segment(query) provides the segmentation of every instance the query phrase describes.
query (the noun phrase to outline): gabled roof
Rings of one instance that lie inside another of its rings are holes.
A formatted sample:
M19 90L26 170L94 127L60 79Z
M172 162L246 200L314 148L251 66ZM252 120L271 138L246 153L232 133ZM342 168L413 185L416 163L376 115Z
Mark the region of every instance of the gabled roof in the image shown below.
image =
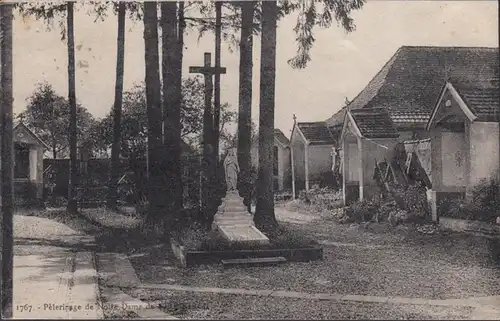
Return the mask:
M500 100L499 83L498 78L487 81L478 81L466 83L459 80L458 81L450 80L451 85L456 89L458 93L477 118L477 121L489 121L496 122L500 120Z
M333 144L335 141L333 136L325 122L297 122L296 124L298 128L305 138L311 145L328 144Z
M275 140L279 142L283 147L288 147L290 142L289 140L280 129L276 128L274 130L274 136ZM258 135L254 135L252 138L252 144L254 144L258 145L259 138Z
M280 129L276 128L274 130L274 136L277 141L283 145L283 147L288 147L290 142L289 140Z
M399 137L399 133L385 108L367 108L365 109L361 109L349 111L348 115L352 120L363 138L395 138Z
M428 130L432 127L441 106L446 93L449 92L467 118L471 121L494 122L500 121L500 103L499 82L497 77L489 80L466 82L451 79L444 84L426 127Z
M44 147L47 149L50 149L50 147L42 140L30 129L22 122L20 121L14 121L13 124L13 131L14 131L20 128L24 128L30 135Z
M459 79L466 82L477 81L499 77L499 48L471 47L444 47L402 46L367 85L353 100L349 105L349 111L363 108L382 107L387 109L392 120L397 126L411 126L424 127L428 120L441 91L443 81L450 78ZM332 126L342 121L346 109L342 109L326 121L328 125Z
M342 129L343 124L347 108L344 106L330 118L326 121L327 125L328 126L335 130Z

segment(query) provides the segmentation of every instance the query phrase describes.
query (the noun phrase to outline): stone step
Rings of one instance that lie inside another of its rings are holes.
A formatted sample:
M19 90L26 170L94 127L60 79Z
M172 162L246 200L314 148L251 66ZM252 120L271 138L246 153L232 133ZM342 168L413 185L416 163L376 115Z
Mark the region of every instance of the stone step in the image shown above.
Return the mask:
M243 204L243 198L239 199L241 198L231 198L233 199L229 198L231 199L224 199L223 202L227 204Z
M229 224L225 224L217 223L218 228L221 233L228 241L233 242L247 243L264 244L269 244L269 238L265 235L252 224L251 225Z
M244 217L248 216L252 216L251 213L249 213L245 211L241 211L235 212L233 211L229 212L225 211L223 212L219 212L221 213L217 215L224 216L244 216Z
M216 220L215 223L221 225L229 225L233 224L236 225L240 225L244 224L245 225L254 225L253 221L249 220Z
M286 258L279 256L281 257L270 257L254 258L236 259L232 259L220 260L224 268L241 267L264 266L274 266L280 264L286 263L287 262Z
M224 213L229 212L235 212L239 213L242 212L246 212L248 213L245 207L243 206L227 206L222 209Z
M240 219L247 220L253 220L253 217L250 215L228 215L222 214L224 215L217 215L215 218L215 220L225 219L234 220Z
M234 225L243 225L252 226L254 225L253 221L245 220L221 220L219 221L215 221L216 224L219 225L229 226Z
M253 214L247 213L249 212L242 210L244 211L228 211L221 212L219 213L223 213L218 215L227 216L235 215L244 216L250 216Z
M243 203L244 198L237 196L228 196L230 197L226 197L222 198L222 201L228 203L233 203L237 202L239 203Z

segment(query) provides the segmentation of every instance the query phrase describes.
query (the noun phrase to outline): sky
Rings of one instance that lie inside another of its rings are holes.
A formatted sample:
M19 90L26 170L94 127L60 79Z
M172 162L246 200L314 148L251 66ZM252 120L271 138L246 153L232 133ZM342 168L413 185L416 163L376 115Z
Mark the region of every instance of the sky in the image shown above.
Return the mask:
M297 48L294 29L297 16L289 16L279 22L277 34L275 125L289 137L293 123L293 113L300 122L326 120L342 107L346 98L353 99L399 48L404 45L449 46L473 46L498 47L498 1L379 1L369 0L361 10L353 12L352 17L356 25L356 30L349 34L335 24L329 29L316 29L312 60L306 69L298 70L289 66L287 60L294 56ZM83 10L75 13L75 36L77 69L76 74L76 97L95 117L104 117L113 105L115 80L117 17L111 14L105 21L96 21ZM41 22L31 18L24 20L16 15L14 23L14 112L18 113L25 109L27 97L34 91L36 84L45 81L51 84L60 95L67 96L67 54L66 43L61 40L60 29L57 24L50 30ZM144 46L142 22L126 20L126 29L124 90L130 89L134 84L144 81ZM227 68L227 73L221 76L221 101L229 103L235 111L238 107L238 81L239 51L230 52L228 44L223 44L221 56L222 66ZM198 41L197 31L191 31L186 35L183 68L183 77L189 77L189 67L203 64L203 52L211 52L214 57L214 34L208 34ZM252 118L258 124L259 91L260 39L254 36L253 93Z

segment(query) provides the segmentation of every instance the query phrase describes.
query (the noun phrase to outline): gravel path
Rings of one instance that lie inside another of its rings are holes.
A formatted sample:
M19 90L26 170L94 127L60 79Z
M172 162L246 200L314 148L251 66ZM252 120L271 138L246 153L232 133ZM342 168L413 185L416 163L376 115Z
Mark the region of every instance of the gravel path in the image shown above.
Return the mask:
M372 303L316 301L288 298L252 297L225 294L197 293L186 293L161 290L152 291L132 290L131 294L183 319L283 319L368 319L433 319L437 320L448 319L467 319L472 312L472 308L429 307L425 306L378 304Z
M131 258L140 279L147 283L162 283L209 287L280 290L315 293L330 293L387 296L396 296L432 299L449 299L496 295L500 294L500 270L492 257L492 249L498 245L494 240L457 234L446 234L426 235L409 228L392 229L384 224L365 228L358 225L340 225L326 218L317 216L309 221L303 218L308 214L284 213L280 209L281 217L288 215L289 221L301 221L300 225L289 223L294 227L314 236L324 244L324 260L308 263L290 263L275 267L235 269L224 270L218 266L209 266L187 269L178 267L177 263L165 250Z

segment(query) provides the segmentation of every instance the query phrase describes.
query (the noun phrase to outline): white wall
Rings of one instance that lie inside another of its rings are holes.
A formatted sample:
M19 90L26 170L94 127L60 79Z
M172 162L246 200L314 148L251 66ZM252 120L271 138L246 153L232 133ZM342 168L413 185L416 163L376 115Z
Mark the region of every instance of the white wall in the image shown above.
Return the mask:
M470 125L470 177L470 185L475 185L479 183L481 179L489 178L497 174L499 170L500 155L499 130L499 124L490 122L475 122Z
M465 176L466 166L466 146L465 135L464 133L443 131L441 134L441 142L442 172L442 182L444 186L466 186Z
M348 156L347 160L348 162L348 170L349 170L347 178L348 181L352 181L354 182L359 181L359 169L361 165L361 161L358 148L358 143L356 142L349 142L348 145L348 150L347 154ZM346 155L345 151L343 155Z
M309 145L308 148L308 156L309 178L310 180L314 180L321 179L323 175L331 170L332 164L332 156L331 156L333 145Z

